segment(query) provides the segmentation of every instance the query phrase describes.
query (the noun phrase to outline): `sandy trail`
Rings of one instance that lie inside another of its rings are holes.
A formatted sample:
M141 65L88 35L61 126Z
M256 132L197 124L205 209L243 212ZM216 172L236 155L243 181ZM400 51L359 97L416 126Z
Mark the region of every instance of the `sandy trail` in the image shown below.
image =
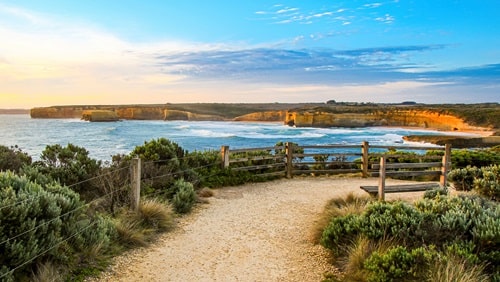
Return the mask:
M284 179L271 182L252 184L215 190L215 196L209 199L209 203L200 205L194 212L180 219L175 231L162 235L156 243L146 248L137 249L117 258L113 266L96 281L322 281L324 272L336 272L329 262L328 253L322 247L313 243L312 233L315 222L329 199L350 193L363 194L360 185L376 185L378 179L372 178L367 179L347 177L309 177L305 178ZM389 194L388 199L400 196L403 194ZM406 193L404 197L414 197L415 193Z

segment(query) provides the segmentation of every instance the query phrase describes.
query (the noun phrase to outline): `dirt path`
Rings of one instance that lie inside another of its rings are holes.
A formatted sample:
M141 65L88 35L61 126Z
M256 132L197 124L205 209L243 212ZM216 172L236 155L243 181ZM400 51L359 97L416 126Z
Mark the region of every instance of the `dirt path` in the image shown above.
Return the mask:
M133 251L118 258L112 268L97 281L321 281L325 272L336 271L328 262L328 253L320 246L312 242L312 228L328 199L352 192L362 194L359 185L376 184L376 179L320 177L322 178L303 178L287 179L215 190L216 194L192 213L180 219L177 228L173 231L162 236L154 245Z

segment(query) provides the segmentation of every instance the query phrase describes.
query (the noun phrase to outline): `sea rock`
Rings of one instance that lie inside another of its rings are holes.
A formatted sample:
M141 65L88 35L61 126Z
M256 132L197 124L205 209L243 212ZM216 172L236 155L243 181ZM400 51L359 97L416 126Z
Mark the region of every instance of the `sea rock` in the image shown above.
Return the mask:
M119 120L118 116L115 111L103 110L84 110L82 114L82 120L94 122L104 122L117 121Z

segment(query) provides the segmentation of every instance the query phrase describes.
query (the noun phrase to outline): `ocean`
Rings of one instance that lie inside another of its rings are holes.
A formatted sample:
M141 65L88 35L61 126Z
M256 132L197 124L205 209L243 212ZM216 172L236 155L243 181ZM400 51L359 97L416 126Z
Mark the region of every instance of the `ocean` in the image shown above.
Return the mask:
M69 143L86 148L89 152L89 156L97 160L109 161L113 155L130 153L135 147L153 139L164 137L176 143L186 150L191 151L219 150L223 145L227 145L231 148L251 148L272 146L279 142L294 142L300 145L357 144L367 140L370 144L385 145L406 145L402 138L406 135L438 134L442 135L447 133L436 131L414 129L378 127L356 128L299 128L291 127L278 123L214 121L146 121L130 120L115 122L92 123L75 119L31 119L29 115L0 115L0 145L9 146L16 145L31 156L35 160L39 159L41 153L47 145L59 144L65 146Z

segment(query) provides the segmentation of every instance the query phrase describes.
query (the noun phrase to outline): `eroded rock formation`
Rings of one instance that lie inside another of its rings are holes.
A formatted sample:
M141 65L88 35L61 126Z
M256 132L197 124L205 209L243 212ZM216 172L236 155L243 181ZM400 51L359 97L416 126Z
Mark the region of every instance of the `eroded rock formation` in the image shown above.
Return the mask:
M471 126L462 119L454 116L430 111L414 110L402 110L380 111L368 113L333 113L311 110L306 111L291 111L286 114L285 124L301 127L354 127L377 126L393 126L416 127L450 131L457 130L476 130L480 128Z

